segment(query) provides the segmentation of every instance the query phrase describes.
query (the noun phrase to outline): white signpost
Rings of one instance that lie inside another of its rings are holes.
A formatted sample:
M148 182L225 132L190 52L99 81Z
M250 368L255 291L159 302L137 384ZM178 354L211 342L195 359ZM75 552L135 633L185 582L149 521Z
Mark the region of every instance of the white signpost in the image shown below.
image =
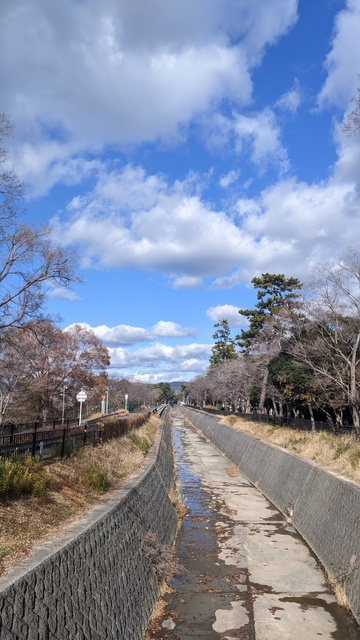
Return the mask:
M76 398L80 404L79 417L79 425L81 425L82 419L82 403L86 401L87 400L87 396L86 392L82 389L77 395Z

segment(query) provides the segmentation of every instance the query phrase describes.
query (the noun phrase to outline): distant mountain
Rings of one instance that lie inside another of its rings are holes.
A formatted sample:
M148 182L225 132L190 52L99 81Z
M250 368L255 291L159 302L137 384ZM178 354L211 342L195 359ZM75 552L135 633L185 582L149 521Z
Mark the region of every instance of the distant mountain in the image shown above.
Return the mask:
M181 385L186 384L186 381L172 381L174 382L170 382L170 387L175 394L176 394L180 393L180 389Z

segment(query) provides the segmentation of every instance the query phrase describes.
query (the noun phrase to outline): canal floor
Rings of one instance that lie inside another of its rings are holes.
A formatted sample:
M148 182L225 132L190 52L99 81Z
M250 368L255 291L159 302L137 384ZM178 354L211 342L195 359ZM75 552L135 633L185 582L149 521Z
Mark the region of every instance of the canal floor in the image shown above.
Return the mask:
M295 530L266 498L240 474L237 468L200 435L185 425L181 416L174 411L173 418L175 454L182 498L187 509L178 540L177 555L184 569L171 580L171 592L165 596L166 605L161 617L148 629L147 638L183 640L360 640L360 631L352 617L337 605L329 589L322 571L309 549Z

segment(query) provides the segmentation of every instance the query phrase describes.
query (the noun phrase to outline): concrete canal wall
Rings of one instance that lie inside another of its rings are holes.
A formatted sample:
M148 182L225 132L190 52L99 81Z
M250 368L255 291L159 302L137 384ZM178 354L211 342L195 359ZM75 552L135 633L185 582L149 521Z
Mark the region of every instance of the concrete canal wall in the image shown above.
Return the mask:
M265 443L255 438L218 423L217 419L207 414L184 406L181 410L184 416L236 465L240 470L284 515L290 517L293 524L328 572L344 585L351 610L360 625L360 487L318 467L310 462L277 447Z
M170 418L166 417L156 449L149 456L146 468L141 475L134 477L123 490L114 492L110 501L93 509L86 518L72 526L66 538L42 548L23 566L0 580L0 639L5 640L102 640L106 639L141 640L160 590L146 550L146 535L150 532L154 534L160 545L173 545L177 530L177 515L168 494L174 484L174 470Z

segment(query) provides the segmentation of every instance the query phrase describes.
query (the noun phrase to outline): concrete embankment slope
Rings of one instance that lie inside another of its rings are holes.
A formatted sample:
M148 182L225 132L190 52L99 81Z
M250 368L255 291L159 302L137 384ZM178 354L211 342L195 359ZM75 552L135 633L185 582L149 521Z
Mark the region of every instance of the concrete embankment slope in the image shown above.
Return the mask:
M310 462L277 447L265 443L253 437L218 423L217 419L207 414L182 406L182 414L197 428L222 452L238 466L240 470L283 514L290 517L293 524L310 547L325 568L336 580L344 585L351 610L360 625L360 487L318 467Z
M174 468L169 415L165 420L157 446L149 456L145 470L130 481L124 489L114 492L110 500L92 510L88 516L70 527L67 537L38 550L25 565L0 580L0 640L110 640L115 639L140 640L146 630L151 613L159 594L156 577L146 552L146 534L153 533L160 546L173 544L177 530L177 517L169 495L174 483Z

